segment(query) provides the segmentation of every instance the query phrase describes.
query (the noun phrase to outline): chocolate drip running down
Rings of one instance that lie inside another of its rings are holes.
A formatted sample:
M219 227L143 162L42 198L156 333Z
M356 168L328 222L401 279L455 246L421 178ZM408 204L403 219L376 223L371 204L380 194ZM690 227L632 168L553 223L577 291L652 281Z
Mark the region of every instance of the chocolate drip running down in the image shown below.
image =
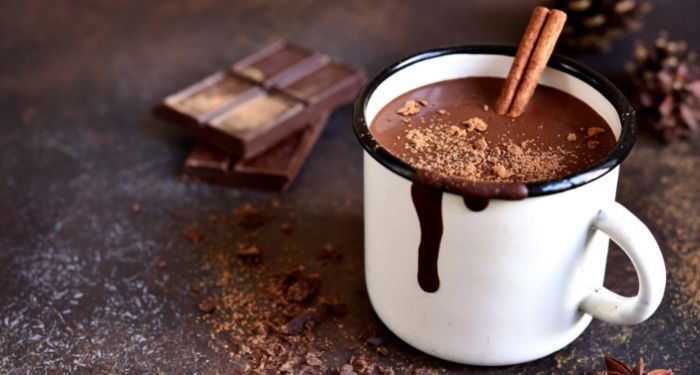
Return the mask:
M414 206L416 210L420 225L421 231L421 236L418 254L418 282L421 288L426 292L432 293L438 290L440 283L438 272L438 258L440 245L443 232L443 227L441 207L442 203L442 191L414 182L411 189L411 194Z
M527 187L521 183L498 183L476 182L448 176L426 170L417 170L411 189L411 196L419 221L421 233L418 255L418 282L422 290L429 293L435 292L439 289L440 283L438 268L439 251L443 232L442 207L442 201L443 189L447 189L462 196L466 207L472 211L483 211L488 206L490 198L498 198L514 200L526 198L527 194Z

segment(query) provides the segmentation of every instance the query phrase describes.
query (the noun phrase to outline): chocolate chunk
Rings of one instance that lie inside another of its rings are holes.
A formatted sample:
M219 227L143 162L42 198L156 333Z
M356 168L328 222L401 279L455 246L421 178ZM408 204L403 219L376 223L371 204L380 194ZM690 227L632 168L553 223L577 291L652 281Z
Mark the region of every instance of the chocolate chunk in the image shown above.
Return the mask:
M313 51L286 41L281 41L241 60L225 71L219 72L167 98L154 109L154 113L236 159L247 160L264 152L274 145L305 128L316 118L353 99L366 77L361 70L347 65L327 55Z
M198 144L191 152L184 163L183 172L183 179L201 181L233 187L252 188L260 190L282 191L287 189L295 178L322 132L326 123L326 117L321 116L314 120L305 128L280 142L261 154L251 159L239 161L214 148L203 143Z
M311 321L311 327L313 327L313 320L320 318L320 313L312 309L306 311L292 319L280 328L280 332L286 334L299 334Z
M312 330L316 324L330 315L337 316L343 315L347 313L347 306L344 304L340 304L324 302L312 309L304 311L290 320L279 329L280 333L292 335L300 333L302 330L307 329Z

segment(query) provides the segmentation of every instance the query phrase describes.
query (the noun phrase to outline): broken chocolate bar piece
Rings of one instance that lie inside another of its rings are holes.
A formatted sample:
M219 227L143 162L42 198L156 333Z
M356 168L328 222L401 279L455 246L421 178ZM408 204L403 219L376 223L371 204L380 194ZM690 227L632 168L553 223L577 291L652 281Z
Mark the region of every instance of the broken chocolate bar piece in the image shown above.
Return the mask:
M252 159L237 161L233 158L214 148L203 143L198 144L191 152L185 161L182 174L184 180L194 180L235 187L253 188L260 190L272 190L276 191L285 190L292 182L325 127L327 120L327 115L318 117L300 131L285 139L263 153Z
M300 131L322 113L329 113L335 108L352 100L363 83L365 76L363 71L347 65L319 52L315 52L286 41L280 41L232 65L230 69L215 74L165 99L153 112L232 157L240 159L251 159L293 134Z
M285 40L280 40L245 58L236 63L232 67L233 71L251 80L268 87L272 87L308 74L309 72L330 61L330 57L318 52L314 52Z
M166 97L162 103L154 109L156 115L191 133L201 131L201 125L221 112L237 101L243 101L251 97L261 95L262 91L255 83L228 72L218 72L175 94Z

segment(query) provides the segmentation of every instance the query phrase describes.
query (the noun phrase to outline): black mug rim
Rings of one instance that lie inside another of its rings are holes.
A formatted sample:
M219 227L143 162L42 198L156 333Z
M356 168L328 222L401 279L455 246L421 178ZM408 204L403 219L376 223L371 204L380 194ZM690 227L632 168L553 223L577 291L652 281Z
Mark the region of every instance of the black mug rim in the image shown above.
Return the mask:
M548 67L573 76L590 85L607 99L617 111L621 124L621 131L615 147L600 160L584 170L560 178L544 181L525 183L528 197L548 195L566 191L587 184L603 176L619 165L629 154L636 138L636 121L634 109L626 98L615 85L599 73L579 62L554 53L548 63ZM470 54L515 56L516 47L496 45L467 45L433 49L408 56L388 66L372 77L361 90L354 103L353 114L353 127L356 136L366 152L387 169L413 182L416 172L415 168L393 155L378 142L371 133L365 117L365 110L368 102L375 90L387 79L394 74L414 64L437 57L455 54ZM444 191L455 193L450 187L443 187Z

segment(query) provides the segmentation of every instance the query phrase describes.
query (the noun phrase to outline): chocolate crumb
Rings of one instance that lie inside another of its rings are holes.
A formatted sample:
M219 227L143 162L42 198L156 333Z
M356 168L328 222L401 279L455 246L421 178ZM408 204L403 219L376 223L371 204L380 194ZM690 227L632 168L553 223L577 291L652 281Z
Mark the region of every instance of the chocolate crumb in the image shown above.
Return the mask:
M592 141L588 141L586 144L589 149L594 149L601 143L598 141L590 140Z
M273 199L270 204L271 208L275 209L279 209L281 206L281 204L279 200L275 199Z
M312 274L300 277L287 288L285 295L286 301L300 303L309 302L316 294L320 288L321 280L320 276L317 274Z
M300 333L304 328L313 328L314 323L315 320L320 318L320 314L316 311L312 309L304 312L297 316L292 319L280 328L280 332L284 334L292 335Z
M244 203L244 204L234 209L233 213L235 221L240 227L250 229L259 227L263 225L268 219L256 208L252 204L248 203Z
M139 214L141 212L142 208L140 204L138 203L134 203L131 209L132 213L137 214Z
M212 298L204 298L198 305L199 310L204 313L211 313L215 311L217 307L217 301Z
M577 135L574 133L568 133L567 138L566 137L567 141L568 141L572 142L577 140Z
M587 130L587 136L590 137L595 137L601 134L605 133L606 130L604 128L596 127L589 127Z
M155 257L154 258L154 262L157 268L162 269L166 267L167 265L166 261L161 258L162 257L157 256Z
M467 125L467 130L471 131L475 130L481 132L483 132L487 130L488 126L488 124L482 119L478 117L473 117L463 122L464 125Z
M290 222L286 221L280 225L280 230L285 234L289 235L293 233L294 228L292 224Z
M417 101L421 106L426 107L428 106L428 101L426 100L417 100Z
M343 258L343 254L333 246L333 244L327 242L322 245L319 253L317 257L317 260L324 264L334 261L341 261Z
M258 246L254 245L249 245L239 244L237 250L237 254L238 258L244 261L254 263L259 263L262 259L262 250Z
M401 119L401 122L405 123L403 124L407 124L411 123L411 119L406 117L405 117Z
M206 285L205 283L200 281L201 282L199 282L191 287L190 290L191 293L196 294L205 289Z
M447 115L448 112L444 109L439 109L438 112L441 115Z
M489 106L485 104L483 107L483 110L486 112L490 111L489 110Z
M194 244L199 244L203 238L204 237L203 233L196 227L192 226L187 228L183 231L183 235Z
M397 114L404 116L411 116L419 113L420 109L418 105L418 102L414 100L409 100L405 102L405 103L402 107L397 110Z

